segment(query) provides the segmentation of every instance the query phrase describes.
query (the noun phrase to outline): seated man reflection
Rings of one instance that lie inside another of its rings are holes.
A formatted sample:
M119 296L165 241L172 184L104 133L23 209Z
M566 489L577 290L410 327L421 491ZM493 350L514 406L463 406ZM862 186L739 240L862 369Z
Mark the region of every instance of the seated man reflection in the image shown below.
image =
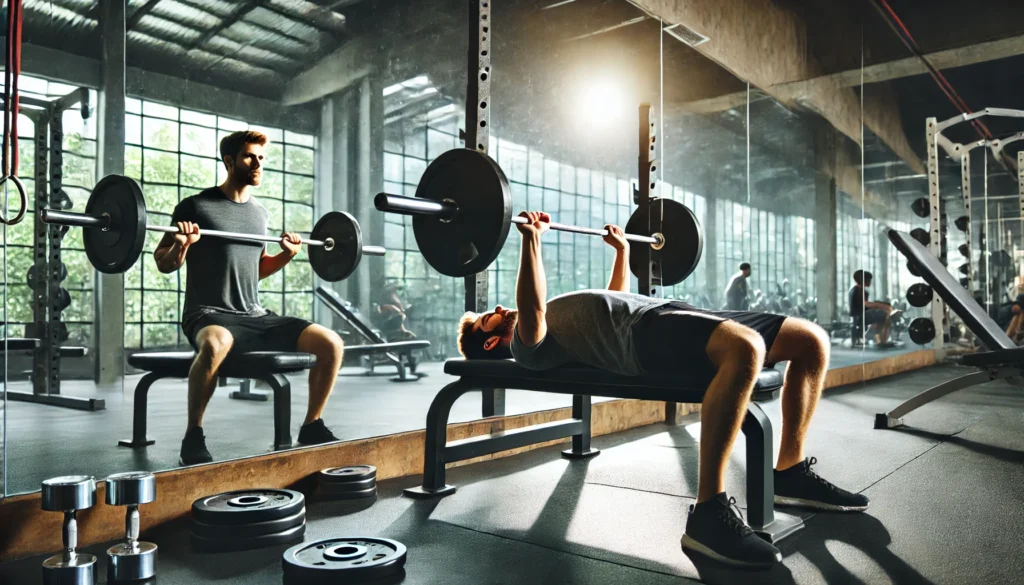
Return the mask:
M188 270L181 327L197 353L189 373L188 386L188 422L180 453L180 464L187 465L209 462L213 459L206 445L202 424L205 411L216 387L217 371L229 354L256 351L303 352L316 355L316 365L309 373L309 401L306 417L298 436L299 444L312 445L338 440L320 418L334 384L342 359L342 340L335 332L300 318L277 315L259 305L258 282L283 269L300 251L301 238L293 233L282 233L280 244L282 251L274 255L268 254L264 243L213 237L202 238L201 228L259 234L266 234L269 214L250 192L261 183L267 137L259 132L243 131L228 135L220 142L220 154L229 174L223 183L182 200L173 211L172 223L180 229L178 234L165 234L153 255L161 272L170 273L187 263Z
M850 315L855 319L862 319L862 325L865 329L865 335L870 329L875 345L881 347L890 347L894 344L888 339L892 323L903 313L887 303L869 300L869 293L867 289L871 286L873 279L873 273L861 270L856 270L853 275L854 284L848 294ZM852 343L861 343L862 340L854 339Z

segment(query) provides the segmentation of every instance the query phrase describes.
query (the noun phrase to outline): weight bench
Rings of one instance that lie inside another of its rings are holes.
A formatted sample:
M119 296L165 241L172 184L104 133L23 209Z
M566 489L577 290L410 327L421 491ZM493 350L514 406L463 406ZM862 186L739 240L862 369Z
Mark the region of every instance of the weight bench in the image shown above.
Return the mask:
M274 449L283 449L293 446L290 431L291 411L291 384L284 375L310 369L316 364L315 355L304 353L269 352L249 352L236 355L229 354L218 371L218 376L262 380L272 388L274 399ZM134 393L133 432L131 440L120 440L117 445L136 448L152 445L156 442L147 438L147 410L148 392L153 383L162 378L187 378L195 354L191 352L143 352L130 355L127 359L129 365L148 372L137 384Z
M895 230L888 230L888 237L900 253L919 268L922 277L932 288L963 321L965 325L989 350L961 356L958 361L962 365L978 367L979 371L956 378L932 387L905 401L887 413L876 413L875 429L890 429L903 425L902 417L915 410L950 393L972 386L998 380L1005 380L1016 386L1024 386L1024 347L1018 348L986 311L953 277L931 252L909 235ZM941 330L936 339L943 339Z
M383 357L396 366L399 375L391 381L415 381L424 374L416 374L416 361L412 354L414 350L426 349L430 347L430 340L416 340L397 342L389 342L384 339L356 313L350 309L349 305L333 290L321 285L316 288L316 296L337 316L350 324L355 331L370 343L365 345L345 347L345 357ZM368 374L373 372L372 362Z
M413 498L443 497L454 493L457 487L446 484L446 464L553 440L572 437L572 447L562 452L565 458L580 459L595 456L600 452L591 447L591 396L659 401L701 403L710 379L688 379L678 376L648 375L631 377L612 374L606 371L582 366L563 367L544 371L529 370L510 360L470 360L452 359L445 362L444 372L460 378L441 389L432 402L427 414L423 480L422 486L406 489L405 496ZM455 441L447 442L447 424L454 401L468 392L489 390L494 388L518 389L572 395L572 418ZM751 400L742 428L746 440L748 524L766 539L775 542L800 529L804 523L798 517L774 512L773 439L771 422L760 407ZM773 368L765 368L758 376L755 393L781 388L784 374Z

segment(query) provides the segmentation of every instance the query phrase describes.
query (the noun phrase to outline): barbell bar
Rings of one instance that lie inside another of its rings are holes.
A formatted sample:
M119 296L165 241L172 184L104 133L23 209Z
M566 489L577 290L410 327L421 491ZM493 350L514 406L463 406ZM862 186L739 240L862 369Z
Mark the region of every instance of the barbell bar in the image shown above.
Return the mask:
M101 217L90 216L85 214L49 209L43 209L41 213L42 222L75 227L97 228L108 230L111 226L111 220L109 216ZM272 243L280 242L282 238L272 236L248 233L217 230L200 228L199 235L206 237L217 237L250 241L260 241ZM302 239L301 244L312 246L321 246L331 251L334 246L334 240L328 236L325 240ZM183 233L176 226L148 225L144 228L149 231L178 234ZM362 250L363 255L383 256L387 252L384 248L379 246L363 245Z
M455 277L463 277L482 271L496 259L507 238L511 224L527 223L525 218L513 217L511 207L511 191L507 178L498 164L484 153L469 149L453 149L437 157L425 170L418 185L415 198L381 193L374 198L375 207L380 211L412 216L413 230L420 251L429 265L442 274ZM681 203L670 199L653 199L649 207L650 217L636 210L624 228L626 239L651 245L653 267L660 272L662 285L669 286L682 282L697 267L703 251L703 231L694 213ZM589 235L606 236L608 230L553 223L551 229ZM630 267L636 275L644 270L645 256L635 254L630 257ZM659 226L659 230L647 236L648 226Z
M386 212L405 215L424 215L435 216L442 221L450 222L459 214L459 208L455 203L449 200L438 202L384 193L379 193L374 200L375 209ZM604 229L582 227L574 225L550 222L550 229L555 230L603 237L608 235L608 231ZM650 244L657 249L664 243L664 237L657 233L653 236L646 236L628 233L624 235L626 240ZM525 224L529 222L526 218L518 216L510 217L510 222L516 224Z
M46 223L66 226L87 228L83 235L85 250L93 266L103 273L121 273L127 271L141 256L146 231L178 234L182 232L175 226L148 225L145 201L141 188L132 178L110 174L97 184L90 195L84 214L53 209L40 210L40 219ZM381 246L363 246L359 224L350 214L333 210L321 217L313 228L310 239L301 242L310 246L309 253L310 267L325 281L336 281L344 279L354 271L363 255L383 256L387 251ZM280 242L282 238L267 235L200 228L199 236L218 237L245 241Z

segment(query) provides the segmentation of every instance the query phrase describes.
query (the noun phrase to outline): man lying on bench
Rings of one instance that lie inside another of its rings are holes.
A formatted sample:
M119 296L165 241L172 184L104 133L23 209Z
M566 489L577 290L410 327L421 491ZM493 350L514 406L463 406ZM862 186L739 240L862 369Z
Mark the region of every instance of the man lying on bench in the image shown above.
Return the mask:
M630 248L619 227L607 224L605 241L617 251L608 290L575 291L546 301L546 284L539 238L549 227L550 217L542 212L523 212L529 223L515 225L523 237L516 293L517 311L500 307L483 314L466 313L459 324L459 350L466 358L499 359L514 357L518 364L531 369L547 369L576 362L624 375L677 372L681 368L716 371L702 404L698 498L690 510L682 542L683 548L732 564L763 566L782 560L776 547L756 536L732 507L736 500L725 495L724 479L727 459L741 426L757 377L765 363L790 362L782 395L783 424L779 458L775 474L775 503L783 505L798 505L822 510L861 511L868 507L867 497L840 489L816 475L810 468L817 460L804 457L804 440L823 386L829 355L829 341L825 332L807 320L755 312L698 310L686 303L629 293L627 267Z

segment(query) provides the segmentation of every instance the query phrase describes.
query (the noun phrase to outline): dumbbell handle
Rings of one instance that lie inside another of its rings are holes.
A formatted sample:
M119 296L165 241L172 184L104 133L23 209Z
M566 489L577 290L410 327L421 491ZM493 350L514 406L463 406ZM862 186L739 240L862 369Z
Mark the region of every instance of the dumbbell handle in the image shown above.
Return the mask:
M70 563L77 559L77 554L75 549L77 548L77 522L75 509L69 511L65 511L62 529L62 538L64 547L63 560L66 563Z
M128 505L125 519L126 533L126 543L128 547L133 553L138 552L138 541L140 530L140 516L137 505Z

